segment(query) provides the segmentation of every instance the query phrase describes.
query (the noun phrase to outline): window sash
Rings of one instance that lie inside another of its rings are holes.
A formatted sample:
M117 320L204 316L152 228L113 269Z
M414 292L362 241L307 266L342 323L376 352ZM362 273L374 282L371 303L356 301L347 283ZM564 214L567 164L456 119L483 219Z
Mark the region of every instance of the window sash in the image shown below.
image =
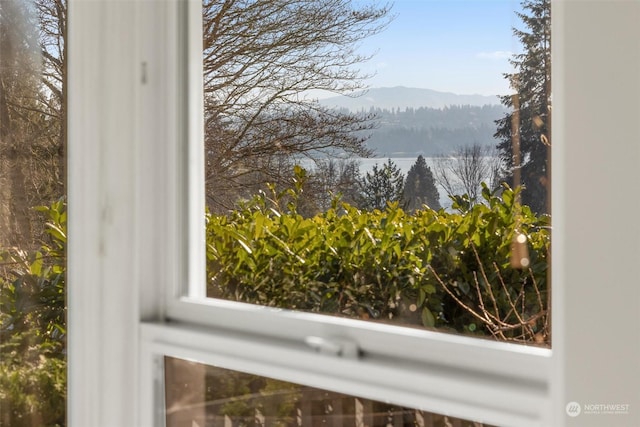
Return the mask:
M244 334L221 329L199 329L184 325L144 323L141 330L143 343L142 364L166 355L263 376L432 412L504 426L547 426L542 417L548 404L547 376L543 373L549 372L549 358L542 365L538 359L534 363L521 353L511 354L504 358L506 352L490 352L483 348L441 342L437 339L430 340L433 362L426 364L410 362L406 359L371 355L361 359L344 358L319 353L302 342L255 335ZM508 373L497 373L499 360L503 365L523 371L534 369L542 374L526 378ZM399 339L405 354L420 350L406 346L405 340ZM493 364L495 369L475 369L486 362ZM464 354L463 358L451 363L450 358ZM147 425L159 425L157 421Z
M544 405L530 404L540 400L548 381L550 350L488 341L346 319L308 313L298 313L220 300L205 300L203 271L204 225L199 219L204 209L204 172L192 166L202 164L203 143L202 122L192 118L202 116L202 104L193 100L202 100L202 23L200 2L190 2L191 8L182 10L187 15L178 18L179 34L183 36L179 43L188 56L183 62L189 65L178 72L178 81L184 77L189 81L187 102L181 106L187 114L183 118L182 133L187 135L188 146L181 148L189 154L183 157L188 184L178 205L188 206L188 249L182 252L190 255L183 262L188 265L187 276L183 282L169 283L166 310L167 318L214 328L208 332L213 333L220 328L231 330L238 338L253 339L257 335L268 338L279 345L303 346L309 336L324 339L348 339L369 358L378 357L391 360L397 365L409 361L420 364L421 370L428 364L436 368L432 374L446 367L455 371L470 371L475 376L485 378L490 386L485 388L482 393L464 394L473 403L466 408L459 403L443 406L451 409L456 416L472 419L480 407L490 408L495 401L510 402L495 411L489 409L495 424L503 424L505 414L515 414L508 424L528 425L540 415L537 408ZM413 406L419 404L433 411L443 410L442 397L437 397L441 382L428 381L410 393L391 392L397 387L396 375L384 375L379 378L380 385L364 389L380 400L405 398L396 402L407 404L407 396L414 396ZM361 377L346 380L365 368L352 370L350 361L345 364L348 368L325 373L323 378L331 378L331 383L336 384L339 378L350 384L349 394L363 395L352 389L363 382ZM497 387L504 375L521 390L512 390L511 397L520 396L520 399L500 399L490 390L508 390L514 387ZM283 379L300 382L302 370L290 370L297 375ZM210 352L216 353L217 345L198 351L201 356ZM456 379L444 389L457 390ZM167 330L163 330L157 338L173 335ZM268 348L263 348L255 353L265 355ZM275 372L259 372L265 376L274 376ZM241 348L243 340L239 340L233 348ZM305 369L312 370L318 365L309 364ZM242 352L230 359L241 360ZM196 341L202 343L208 342L204 336ZM191 286L188 291L181 286L187 283ZM263 357L262 362L269 367L268 359ZM187 28L181 28L181 22L187 22ZM470 384L467 390L478 390Z
M399 404L448 413L462 418L475 419L479 417L501 425L539 425L550 372L550 350L399 327L314 314L294 312L220 300L205 299L204 280L204 224L199 220L204 209L204 172L192 166L202 164L203 143L202 122L192 118L202 116L202 104L193 100L202 100L202 46L201 11L198 1L193 1L189 9L181 9L187 15L178 17L179 46L187 45L186 67L178 70L178 83L184 77L195 84L188 83L187 99L179 103L187 114L182 119L178 136L186 135L188 143L176 157L182 159L187 183L184 193L178 195L178 205L186 206L187 247L181 254L190 254L182 261L187 267L184 280L168 284L166 314L168 318L210 328L205 334L191 341L210 345L196 347L189 351L176 351L183 346L165 342L167 336L181 336L174 329L156 328L146 324L143 330L149 334L147 342L152 349L164 348L164 352L152 353L157 357L164 355L182 356L238 370L257 369L254 373L300 383L330 389L341 383L340 391L381 400L392 400ZM408 362L416 363L412 371L399 369L392 375L372 375L376 368L366 368L364 361L329 359L333 368L319 376L312 350L304 344L309 337L349 340L371 360L381 359L375 367L379 370L396 366L402 366ZM220 347L239 349L256 345L256 336L261 337L260 346L250 352L262 356L248 365L242 363L244 351L238 351L226 358ZM416 375L426 375L417 388L398 390L398 378L409 373ZM441 371L470 372L469 378L483 379L468 381L461 387L459 375L442 378ZM288 370L277 369L267 356L272 351L280 355L273 360L287 360ZM218 343L225 336L221 329L233 334L235 343L224 346ZM292 361L300 358L306 360L301 367L294 369ZM363 380L377 378L378 384L368 380L368 387L362 388ZM456 391L458 395L450 394L444 397L443 390ZM304 351L298 354L284 350L291 348Z

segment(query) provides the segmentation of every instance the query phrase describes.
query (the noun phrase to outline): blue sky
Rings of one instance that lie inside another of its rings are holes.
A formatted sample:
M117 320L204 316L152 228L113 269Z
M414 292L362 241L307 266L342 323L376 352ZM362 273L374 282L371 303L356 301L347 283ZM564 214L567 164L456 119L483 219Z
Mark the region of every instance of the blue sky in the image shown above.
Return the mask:
M511 71L508 59L512 53L519 50L519 45L512 35L512 27L521 24L513 10L520 10L519 0L394 0L392 11L396 17L383 32L364 41L361 47L362 53L378 52L369 62L360 67L363 72L376 74L369 82L370 87L403 86L425 88L462 94L475 94L492 95L509 93L509 86L501 74Z

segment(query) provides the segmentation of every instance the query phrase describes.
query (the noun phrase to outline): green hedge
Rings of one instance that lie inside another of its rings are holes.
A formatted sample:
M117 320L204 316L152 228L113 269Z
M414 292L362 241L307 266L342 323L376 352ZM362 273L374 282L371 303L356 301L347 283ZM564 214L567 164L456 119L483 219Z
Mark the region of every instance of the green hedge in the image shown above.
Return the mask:
M455 198L452 211L424 209L409 215L396 204L389 204L386 210L367 212L336 200L332 208L311 218L304 218L296 212L296 202L303 188L304 171L298 168L294 188L278 194L272 187L270 196L263 193L228 215L207 215L208 292L210 296L251 303L365 319L399 322L404 324L452 330L479 335L492 335L499 339L541 343L547 341L547 258L550 240L549 217L536 217L528 208L517 203L517 193L505 186L500 196L494 195L485 187L483 193L484 203L472 205L466 196ZM511 267L512 243L516 234L526 235L530 261L528 268Z

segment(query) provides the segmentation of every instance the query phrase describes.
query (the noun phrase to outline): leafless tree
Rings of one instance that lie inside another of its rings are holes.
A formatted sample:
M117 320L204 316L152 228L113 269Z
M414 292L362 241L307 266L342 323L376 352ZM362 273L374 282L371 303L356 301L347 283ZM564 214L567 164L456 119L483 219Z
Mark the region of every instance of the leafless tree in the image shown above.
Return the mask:
M208 0L204 4L204 75L208 202L213 207L225 204L233 192L238 192L241 185L259 185L269 178L274 178L269 157L315 156L343 151L360 155L369 154L364 144L367 130L372 128L371 117L334 111L320 105L309 95L315 90L324 90L339 94L347 94L364 87L365 77L355 67L370 57L357 53L359 41L382 30L388 22L389 6L356 6L347 0Z
M498 181L501 168L501 162L494 148L474 144L457 148L451 155L436 158L434 164L434 174L436 182L451 196L467 194L472 202L478 202L483 182L493 189L498 187Z
M314 168L310 174L306 189L307 195L304 199L307 209L307 214L315 214L319 212L323 212L330 208L335 198L339 198L342 201L350 204L355 205L359 202L360 194L360 166L359 161L352 159L339 159L329 158L317 161Z
M36 3L39 28L39 39L42 58L42 66L41 81L46 90L42 102L46 109L46 113L51 115L52 119L57 125L57 129L49 135L51 142L59 147L59 156L63 159L66 146L67 88L66 82L67 72L67 48L66 43L67 21L67 0L37 0ZM62 161L60 167L64 172L64 162ZM60 173L63 180L64 173Z
M0 244L25 247L38 244L35 223L38 219L33 206L49 203L63 195L63 166L65 131L64 56L64 36L66 16L66 3L62 0L34 0L30 2L0 1L0 222Z

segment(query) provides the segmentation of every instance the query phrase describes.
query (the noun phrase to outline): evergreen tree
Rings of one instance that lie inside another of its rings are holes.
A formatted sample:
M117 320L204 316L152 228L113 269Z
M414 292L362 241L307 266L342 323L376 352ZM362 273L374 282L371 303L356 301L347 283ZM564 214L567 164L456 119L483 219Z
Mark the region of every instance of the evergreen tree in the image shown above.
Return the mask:
M404 199L407 210L412 211L419 209L424 205L426 205L433 209L437 210L441 208L439 201L439 194L435 184L433 173L426 163L424 157L420 155L407 173L404 189Z
M360 207L364 209L371 210L377 209L382 210L386 209L388 202L396 202L403 203L404 176L396 164L390 159L380 168L375 164L371 172L367 172L361 182L361 198Z
M525 188L522 194L522 202L536 212L544 213L549 211L550 188L550 145L551 117L550 113L551 91L551 67L550 0L523 0L523 13L516 13L524 25L523 29L513 29L514 36L518 38L523 47L523 52L512 57L511 62L515 69L515 73L505 74L517 94L511 96L503 96L501 102L514 111L496 122L497 126L496 138L500 140L497 146L506 167L503 178L512 185L522 184Z

